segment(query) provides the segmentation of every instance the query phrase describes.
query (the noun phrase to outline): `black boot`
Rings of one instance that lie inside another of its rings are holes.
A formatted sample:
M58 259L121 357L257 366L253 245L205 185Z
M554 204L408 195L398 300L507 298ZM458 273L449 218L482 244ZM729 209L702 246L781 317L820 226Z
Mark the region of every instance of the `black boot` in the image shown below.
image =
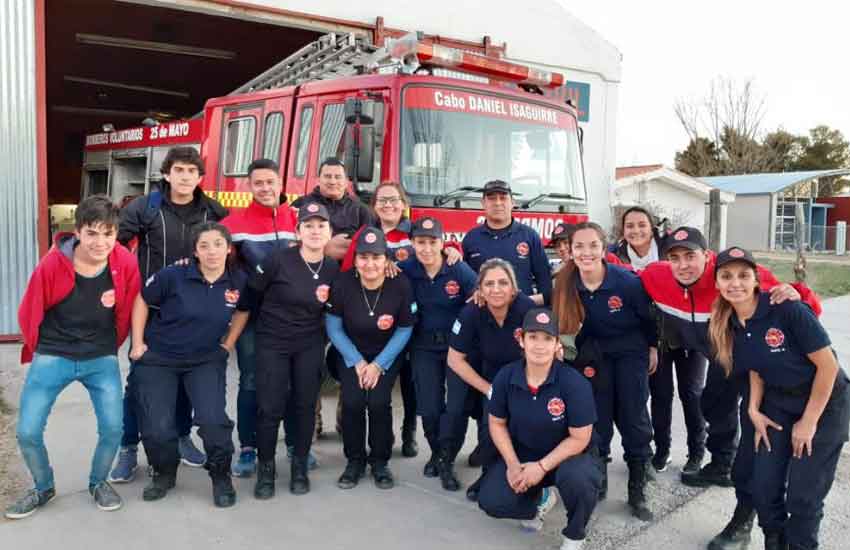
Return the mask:
M394 478L392 473L388 466L387 462L383 461L377 461L371 465L371 471L374 482L377 488L386 490L394 487Z
M749 543L751 538L751 532L755 516L755 512L752 507L745 506L739 503L736 507L731 520L720 533L711 540L708 546L708 550L745 550L749 547Z
M605 500L607 498L608 486L608 462L601 458L602 462L602 474L600 488L598 494L598 500L601 501Z
M781 530L770 530L764 529L764 539L765 543L764 546L765 550L787 550L788 546L785 541L784 534Z
M461 485L454 471L454 462L450 454L447 449L441 449L440 451L438 463L439 475L443 489L449 491L457 491L460 489Z
M418 454L418 445L416 441L416 426L414 422L413 427L404 427L402 431L402 456L409 458L416 457Z
M429 478L433 478L439 476L439 458L438 453L432 451L431 456L428 461L425 465L423 471L424 477Z
M310 490L310 482L308 476L308 461L307 457L300 457L294 456L291 463L291 469L290 490L291 494L300 495L307 494Z
M481 475L472 485L470 485L466 492L466 498L471 501L476 502L478 499L480 488L484 475L483 471Z
M713 485L724 487L732 487L733 483L731 477L731 464L713 460L694 473L683 470L681 476L681 480L683 484L694 487L705 487Z
M176 481L176 471L172 472L159 472L155 470L154 471L151 481L143 490L143 501L155 501L164 498L169 490L175 487Z
M632 515L643 521L652 521L653 515L647 506L645 494L645 488L647 481L647 464L639 461L628 462L629 475L628 484L628 502Z
M274 460L268 461L258 461L257 474L257 478L254 490L254 495L256 499L264 500L271 499L275 494L275 488L276 468Z
M232 483L229 465L226 471L222 471L217 469L209 471L212 482L213 501L216 507L223 508L232 507L236 501L236 493Z
M481 452L480 445L477 445L468 457L468 463L469 467L473 468L477 468L483 465L480 455Z

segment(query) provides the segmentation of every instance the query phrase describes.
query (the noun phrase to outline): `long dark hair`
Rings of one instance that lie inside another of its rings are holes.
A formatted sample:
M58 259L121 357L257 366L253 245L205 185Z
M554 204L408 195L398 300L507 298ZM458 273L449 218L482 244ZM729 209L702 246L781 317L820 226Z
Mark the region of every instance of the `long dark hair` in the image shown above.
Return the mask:
M578 293L577 284L578 270L574 262L570 262L560 270L556 277L552 298L553 312L557 316L559 324L559 331L563 334L577 334L585 318L585 310ZM601 226L593 222L582 222L575 225L572 229L567 239L568 244L571 250L574 236L579 231L585 229L591 229L595 231L601 240L603 253L607 248L605 233Z

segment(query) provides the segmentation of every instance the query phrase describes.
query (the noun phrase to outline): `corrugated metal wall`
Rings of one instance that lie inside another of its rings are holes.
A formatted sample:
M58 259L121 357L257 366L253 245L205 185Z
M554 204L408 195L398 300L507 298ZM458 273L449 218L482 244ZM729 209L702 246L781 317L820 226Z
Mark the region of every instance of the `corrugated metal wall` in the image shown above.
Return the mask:
M1 0L0 5L0 335L18 333L17 308L31 272L38 259L37 229L36 93L34 0Z

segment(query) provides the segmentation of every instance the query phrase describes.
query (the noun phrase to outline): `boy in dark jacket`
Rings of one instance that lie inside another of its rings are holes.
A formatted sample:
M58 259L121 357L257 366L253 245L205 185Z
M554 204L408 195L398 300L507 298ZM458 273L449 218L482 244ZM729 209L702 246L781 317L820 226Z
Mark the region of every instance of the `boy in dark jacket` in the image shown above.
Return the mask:
M205 195L199 186L204 170L203 162L198 152L191 146L179 146L169 150L161 166L164 182L161 189L135 199L121 211L117 241L126 246L137 239L137 256L142 282L163 268L192 256L190 233L193 228L207 221L221 221L229 212L215 200ZM140 438L132 392L128 381L124 399L124 430L118 462L110 475L110 480L117 483L128 482L133 479L137 465L137 448ZM178 391L177 418L181 458L184 464L195 467L202 467L207 457L194 444L190 436L192 422L190 405L184 390Z

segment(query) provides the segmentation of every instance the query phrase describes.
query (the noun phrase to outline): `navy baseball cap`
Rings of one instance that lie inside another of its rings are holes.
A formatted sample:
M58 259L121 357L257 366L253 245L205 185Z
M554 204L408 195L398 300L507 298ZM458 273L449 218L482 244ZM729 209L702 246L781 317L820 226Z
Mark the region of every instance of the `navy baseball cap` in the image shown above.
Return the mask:
M499 179L486 182L482 190L483 196L493 193L511 194L511 189L509 183Z
M549 247L554 247L558 241L568 239L575 225L569 224L561 221L557 223L552 232L552 235L549 242Z
M308 220L308 219L317 218L321 219L325 221L331 221L326 207L316 202L311 202L299 208L298 215L298 223L302 223Z
M423 236L441 239L443 238L443 228L440 221L432 217L426 217L415 221L411 229L410 234L412 238Z
M730 247L718 254L715 264L715 274L723 266L735 262L742 262L747 264L755 270L757 270L757 265L755 260L749 251L739 247Z
M666 255L673 249L679 247L685 248L696 251L708 249L706 241L701 231L693 227L681 226L665 237L662 255Z
M558 321L552 311L547 308L533 308L526 313L522 327L524 332L530 332L541 331L555 337L559 336Z
M372 227L368 227L361 232L357 239L355 247L355 253L359 254L368 253L383 255L387 254L387 245L384 233L379 229Z

